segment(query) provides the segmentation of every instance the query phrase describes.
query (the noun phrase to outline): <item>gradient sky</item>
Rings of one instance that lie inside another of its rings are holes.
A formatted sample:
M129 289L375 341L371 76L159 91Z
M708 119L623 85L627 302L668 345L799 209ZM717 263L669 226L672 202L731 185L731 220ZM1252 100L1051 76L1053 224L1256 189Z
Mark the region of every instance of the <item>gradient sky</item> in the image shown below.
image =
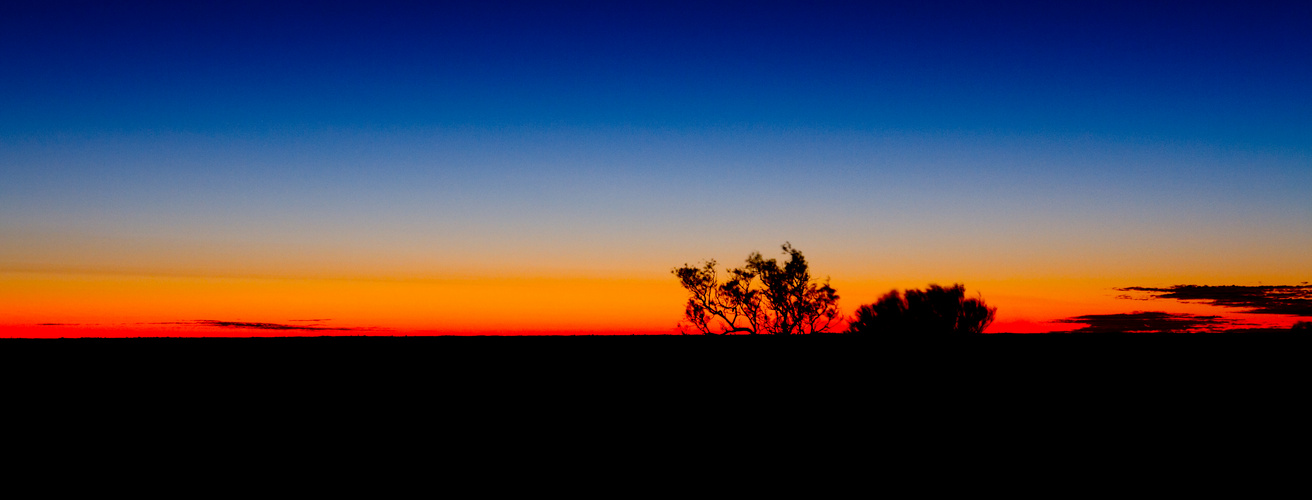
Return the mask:
M804 252L816 274L831 276L846 312L895 288L960 282L1000 310L992 332L1073 329L1050 321L1076 316L1148 310L1215 314L1200 304L1130 303L1112 288L1130 286L1299 284L1312 274L1312 2L901 2L455 2L451 3L131 2L127 5L46 1L0 4L0 312L0 332L30 336L40 323L76 324L103 333L178 324L180 335L216 326L195 321L306 324L384 332L667 332L681 318L683 295L669 269L710 258L735 266L754 249L772 257L786 240ZM1267 316L1254 319L1288 326L1295 318Z

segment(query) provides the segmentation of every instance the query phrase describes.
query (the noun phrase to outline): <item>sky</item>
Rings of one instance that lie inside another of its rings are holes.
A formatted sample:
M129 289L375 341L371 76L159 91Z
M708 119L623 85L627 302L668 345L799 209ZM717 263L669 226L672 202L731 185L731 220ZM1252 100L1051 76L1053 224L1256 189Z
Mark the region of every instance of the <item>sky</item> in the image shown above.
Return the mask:
M1168 297L1149 301L1119 289L1194 286L1297 286L1312 279L1312 8L1308 2L132 2L23 2L0 4L0 319L0 336L537 333L670 333L681 318L685 296L670 269L708 259L733 267L753 251L776 257L785 241L804 252L816 276L830 276L846 313L892 290L958 283L999 309L991 333L1080 329L1072 318L1151 312L1225 317L1245 325L1286 327L1305 317Z

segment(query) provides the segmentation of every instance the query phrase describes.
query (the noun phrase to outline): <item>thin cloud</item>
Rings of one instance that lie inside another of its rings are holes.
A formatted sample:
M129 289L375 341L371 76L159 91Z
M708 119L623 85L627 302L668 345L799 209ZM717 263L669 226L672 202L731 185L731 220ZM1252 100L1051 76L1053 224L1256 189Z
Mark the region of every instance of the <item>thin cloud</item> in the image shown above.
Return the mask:
M319 326L297 325L293 325L273 323L249 322L221 321L215 320L199 320L190 323L197 325L230 328L270 330L333 331L340 331L361 330L356 328L325 327Z
M1069 333L1184 333L1217 332L1229 327L1237 326L1238 322L1218 316L1207 316L1158 312L1134 312L1132 313L1092 315L1085 315L1054 321L1058 323L1083 324L1087 326L1072 331Z
M1171 299L1183 301L1202 301L1216 306L1247 309L1246 313L1290 315L1312 317L1312 285L1305 284L1299 285L1247 286L1216 286L1176 285L1168 288L1136 287L1117 288L1118 291L1149 293L1150 299Z

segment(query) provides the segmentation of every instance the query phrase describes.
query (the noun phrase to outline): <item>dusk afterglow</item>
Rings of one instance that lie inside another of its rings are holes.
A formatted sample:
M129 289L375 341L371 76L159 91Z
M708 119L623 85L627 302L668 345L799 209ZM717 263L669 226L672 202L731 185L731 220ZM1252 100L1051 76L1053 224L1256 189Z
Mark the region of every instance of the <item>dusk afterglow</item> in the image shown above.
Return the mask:
M845 315L892 290L959 283L999 310L987 333L1038 333L1170 318L1183 328L1286 328L1312 316L1312 147L1312 2L1108 2L650 2L455 2L451 3L203 2L113 4L51 1L6 3L0 11L0 337L674 333L687 297L670 270L707 259L735 267L753 250L774 259L785 241L804 252L815 275L830 277ZM1289 307L1262 310L1269 298Z

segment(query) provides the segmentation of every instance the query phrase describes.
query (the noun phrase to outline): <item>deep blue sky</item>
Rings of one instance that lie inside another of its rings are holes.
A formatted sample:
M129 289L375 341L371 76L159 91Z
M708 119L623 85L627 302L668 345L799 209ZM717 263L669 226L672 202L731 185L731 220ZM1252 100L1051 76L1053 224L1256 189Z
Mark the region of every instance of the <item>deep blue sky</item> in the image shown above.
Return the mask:
M32 2L0 4L0 269L90 269L141 272L355 274L593 272L665 277L670 266L713 256L726 262L791 241L837 277L916 280L1072 276L1159 276L1163 279L1306 280L1312 238L1312 2L739 2L472 2L399 4L310 2ZM1135 280L1124 285L1176 285Z
M7 2L0 12L0 114L0 132L10 136L59 132L161 130L206 132L279 130L290 127L569 126L691 127L753 125L856 129L1065 133L1231 142L1304 149L1312 132L1312 4L1305 2L1032 2L901 2L895 3L705 2L460 2L440 5L252 2L131 2L127 3Z

